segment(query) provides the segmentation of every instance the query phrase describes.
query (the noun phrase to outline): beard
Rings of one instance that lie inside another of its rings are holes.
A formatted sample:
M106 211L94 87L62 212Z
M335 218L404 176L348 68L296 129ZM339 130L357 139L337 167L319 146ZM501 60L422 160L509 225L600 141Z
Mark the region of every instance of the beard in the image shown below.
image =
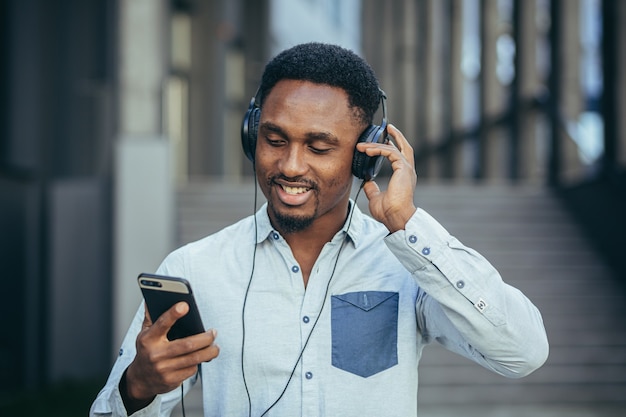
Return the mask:
M296 233L304 230L311 226L316 216L316 213L310 216L293 216L275 211L273 211L274 215L273 218L276 223L276 227L280 230L282 234L286 235Z
M268 211L271 212L271 219L277 224L273 225L284 235L296 233L304 230L310 227L318 215L318 208L319 200L316 199L315 207L313 211L310 215L293 215L288 213L282 212L275 207L270 198L268 198ZM311 181L306 181L311 189L317 194L318 187L316 183ZM279 176L273 176L267 182L269 187L274 184L274 180Z

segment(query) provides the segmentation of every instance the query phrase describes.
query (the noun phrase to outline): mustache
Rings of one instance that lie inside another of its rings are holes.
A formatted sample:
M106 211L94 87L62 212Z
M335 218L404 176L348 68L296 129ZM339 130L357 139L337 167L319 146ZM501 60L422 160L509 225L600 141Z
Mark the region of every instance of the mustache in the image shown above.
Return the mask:
M315 181L305 178L301 176L293 177L288 177L284 175L280 174L276 174L268 177L267 182L268 185L275 183L279 180L285 181L286 182L290 182L302 184L306 184L306 186L312 190L317 190L319 189L318 185Z

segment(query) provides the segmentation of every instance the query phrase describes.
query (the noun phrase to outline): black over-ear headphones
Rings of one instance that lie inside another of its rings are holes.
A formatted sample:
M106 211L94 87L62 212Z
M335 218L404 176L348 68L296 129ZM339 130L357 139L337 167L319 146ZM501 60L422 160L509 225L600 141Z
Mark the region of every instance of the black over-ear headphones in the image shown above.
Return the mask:
M248 109L243 119L241 134L242 146L245 154L248 159L254 162L259 121L261 113L261 109L256 103L256 95L252 98ZM384 158L380 156L371 157L355 148L352 164L352 172L355 177L368 181L375 178L381 169ZM387 132L386 93L379 89L381 97L383 115L381 125L370 125L360 136L357 143L388 143Z

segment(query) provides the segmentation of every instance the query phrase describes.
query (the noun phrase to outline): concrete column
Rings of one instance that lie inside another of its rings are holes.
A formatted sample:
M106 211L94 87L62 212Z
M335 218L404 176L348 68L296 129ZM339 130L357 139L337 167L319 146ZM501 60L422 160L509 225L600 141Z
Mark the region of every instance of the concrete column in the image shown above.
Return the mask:
M425 0L395 0L387 2L372 0L363 0L362 26L371 30L362 29L363 55L376 72L381 85L388 97L387 103L389 120L399 128L419 155L424 139L424 110L430 106L423 91L423 70L427 61L422 53L423 48L425 28L419 23ZM418 162L418 173L422 176L426 176L427 170ZM375 123L381 120L377 117Z
M504 156L502 150L503 143L501 139L502 133L489 124L502 112L504 103L503 88L496 75L497 62L496 47L497 41L500 34L498 28L499 19L496 0L481 0L481 73L480 77L481 87L481 95L480 99L481 109L481 125L479 154L477 178L485 180L498 178L503 172L503 162Z
M444 14L444 3L437 0L426 0L425 14L426 13L427 36L425 48L425 89L423 97L428 103L423 109L425 113L425 123L424 130L426 138L432 147L444 135L443 116L444 95L442 90L443 80L442 66L444 62L442 51L447 50L446 38L444 31L447 26ZM439 177L441 173L441 162L436 158L429 158L427 169L430 177Z
M541 83L537 70L536 59L537 41L536 18L537 8L535 2L517 1L519 15L516 22L519 26L516 30L518 36L516 40L516 83L514 95L516 102L512 104L517 109L513 117L516 117L514 127L516 131L512 133L518 136L518 166L517 174L519 179L532 181L539 181L543 174L543 167L536 158L537 150L537 129L533 128L538 124L538 116L535 110L528 108L531 99L539 94Z
M449 126L449 132L451 136L456 132L460 132L463 128L463 90L464 78L461 69L463 34L463 0L450 0L450 68L449 115L447 119ZM463 172L463 160L462 155L463 145L459 143L450 147L448 159L449 168L449 174L452 179L460 179Z
M119 0L119 54L118 58L119 102L119 134L115 151L114 184L114 234L113 341L114 347L118 346L141 300L141 295L136 283L136 277L142 271L155 271L161 261L173 247L173 187L170 172L170 143L162 134L162 99L167 70L166 54L168 42L166 18L168 2L151 0Z
M580 0L563 2L560 16L552 16L553 20L559 18L562 31L560 50L561 70L559 76L561 84L561 93L558 98L561 120L561 154L562 160L561 179L564 184L576 182L585 175L578 153L578 147L571 137L566 135L564 129L568 122L576 122L584 106L580 80L580 70L581 48L579 27L580 23Z
M427 1L427 9L428 43L426 47L426 56L425 56L427 71L426 77L427 77L425 97L427 98L429 105L424 108L427 115L425 130L428 138L432 139L440 137L443 131L441 114L442 110L442 101L443 99L441 90L442 76L441 70L442 56L442 48L448 47L444 43L446 38L442 32L443 12L443 5L440 1L432 0Z
M417 41L418 35L415 23L417 5L414 0L403 0L402 5L402 13L399 17L401 30L400 50L401 60L398 66L399 76L399 86L394 90L399 99L394 102L393 112L390 114L391 122L397 124L414 148L418 139L417 134L418 130L416 113L419 99L416 75L417 71L418 50Z
M222 172L224 149L224 137L223 122L225 114L223 104L224 66L223 46L221 41L217 35L230 32L230 28L223 23L222 9L224 1L194 1L191 15L192 37L191 53L190 92L189 170L189 178L218 175Z

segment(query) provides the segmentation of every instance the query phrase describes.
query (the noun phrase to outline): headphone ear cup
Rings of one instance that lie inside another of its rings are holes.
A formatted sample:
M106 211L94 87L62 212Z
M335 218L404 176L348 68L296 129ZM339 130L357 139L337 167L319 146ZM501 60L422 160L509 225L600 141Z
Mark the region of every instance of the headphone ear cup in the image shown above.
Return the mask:
M371 157L364 153L359 151L355 148L352 164L352 171L353 175L360 179L368 181L375 178L379 172L382 165L383 159L381 156ZM375 125L370 125L361 135L356 143L367 143L383 143L386 139L386 125L382 127Z
M242 124L241 136L242 146L245 155L250 161L254 162L258 130L258 126L260 118L260 108L256 107L251 103L251 105L244 117Z
M358 151L355 147L352 163L352 172L354 176L360 179L365 179L364 166L366 168L369 157L365 153ZM360 136L357 141L357 143L367 142L367 140L370 136L375 130L377 126L371 124Z

